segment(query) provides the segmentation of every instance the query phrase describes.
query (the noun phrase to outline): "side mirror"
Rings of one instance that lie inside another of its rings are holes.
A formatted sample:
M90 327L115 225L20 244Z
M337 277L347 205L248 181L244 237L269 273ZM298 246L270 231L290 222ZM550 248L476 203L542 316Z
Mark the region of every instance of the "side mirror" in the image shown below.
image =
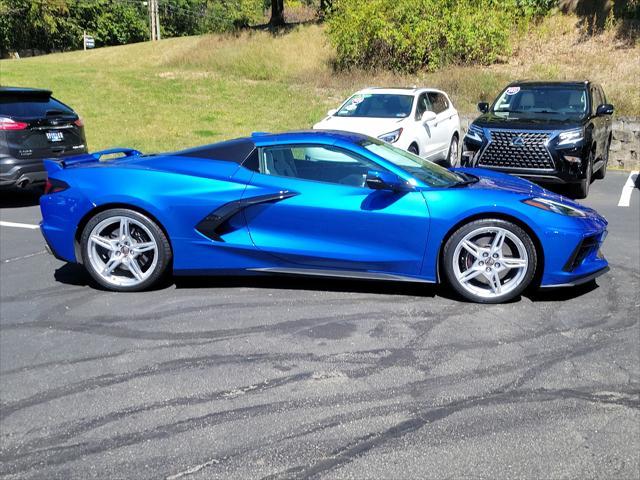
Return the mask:
M329 111L328 109L327 116L333 116L337 111L337 109L330 109Z
M614 106L610 104L602 104L597 107L596 114L597 116L612 115L614 111Z
M486 102L481 102L477 104L477 106L478 110L482 113L487 113L489 110L489 104Z
M432 111L426 111L422 114L421 121L423 122L427 122L435 120L437 117L436 113L435 113Z
M366 179L366 183L369 188L376 190L389 190L399 192L413 190L413 187L394 173L382 171L371 170L367 172Z

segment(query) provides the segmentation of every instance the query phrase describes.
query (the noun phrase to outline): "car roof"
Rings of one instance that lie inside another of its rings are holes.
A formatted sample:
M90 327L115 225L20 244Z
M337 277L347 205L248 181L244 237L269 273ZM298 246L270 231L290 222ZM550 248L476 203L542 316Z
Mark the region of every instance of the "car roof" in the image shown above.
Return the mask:
M415 95L424 92L429 92L446 93L441 90L433 88L427 87L417 87L368 87L355 92L355 94L386 94L409 95Z
M549 81L527 80L511 82L508 86L556 86L560 87L565 86L586 86L593 82L587 80L577 81Z
M31 96L36 95L49 96L53 95L51 90L36 88L21 87L5 86L0 86L0 94L22 95Z

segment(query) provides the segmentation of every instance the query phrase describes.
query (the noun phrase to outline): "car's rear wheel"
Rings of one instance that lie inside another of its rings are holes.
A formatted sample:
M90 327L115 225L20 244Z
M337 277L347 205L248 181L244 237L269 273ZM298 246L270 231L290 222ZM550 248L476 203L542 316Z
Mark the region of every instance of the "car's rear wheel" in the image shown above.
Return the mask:
M498 303L508 301L518 296L530 284L534 277L537 263L537 252L529 235L521 228L513 223L499 219L482 219L463 225L449 238L444 249L443 267L446 278L455 291L468 300L481 303Z
M129 209L111 209L99 213L88 221L81 236L81 248L83 262L88 272L99 284L108 289L116 291L139 291L151 287L163 276L170 262L171 250L167 237L159 226L147 216Z

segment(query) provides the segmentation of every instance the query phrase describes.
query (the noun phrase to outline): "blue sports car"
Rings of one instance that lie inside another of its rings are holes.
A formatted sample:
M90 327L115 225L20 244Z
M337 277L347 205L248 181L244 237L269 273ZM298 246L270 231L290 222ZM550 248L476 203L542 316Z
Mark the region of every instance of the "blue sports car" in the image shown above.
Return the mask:
M517 296L530 285L546 287L570 286L592 280L609 269L599 250L606 234L607 221L594 211L522 179L495 172L476 169L445 169L386 143L363 135L332 131L309 131L277 134L256 133L248 137L166 154L146 155L132 149L116 149L47 162L48 180L41 204L43 220L40 228L52 253L62 261L82 263L96 282L110 290L133 291L147 289L170 271L177 275L293 274L435 283L446 282L465 299L486 303L504 302Z

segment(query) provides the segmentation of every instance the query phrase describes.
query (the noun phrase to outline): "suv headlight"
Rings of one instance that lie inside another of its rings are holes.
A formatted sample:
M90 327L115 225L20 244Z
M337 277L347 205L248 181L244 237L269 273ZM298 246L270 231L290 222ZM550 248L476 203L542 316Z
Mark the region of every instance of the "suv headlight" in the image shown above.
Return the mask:
M475 140L479 142L482 142L484 135L483 129L480 127L474 124L470 124L466 135L471 139Z
M395 143L399 138L403 130L404 129L400 128L396 130L379 136L378 139L388 143Z
M558 145L576 143L583 139L583 128L578 128L561 132L558 136Z
M535 197L534 198L526 199L521 202L531 206L563 215L577 217L585 217L586 215L584 211L568 205L545 198Z

